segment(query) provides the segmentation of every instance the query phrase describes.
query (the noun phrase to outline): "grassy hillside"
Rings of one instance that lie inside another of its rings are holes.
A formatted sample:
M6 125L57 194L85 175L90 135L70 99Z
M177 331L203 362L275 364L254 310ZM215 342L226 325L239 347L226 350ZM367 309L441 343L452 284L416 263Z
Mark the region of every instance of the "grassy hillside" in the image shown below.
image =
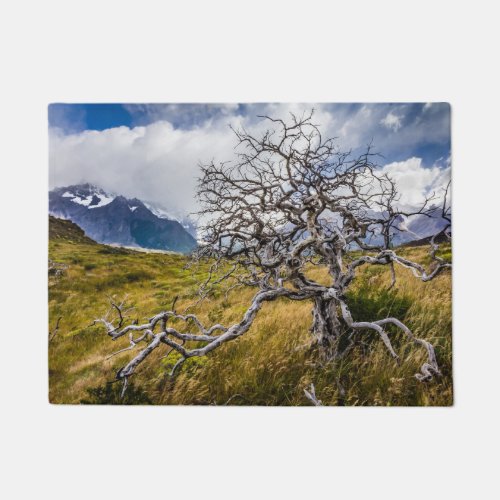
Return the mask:
M380 341L368 332L361 333L366 340L342 360L324 365L310 347L311 304L281 301L265 304L250 331L241 338L225 345L204 358L190 358L174 382L167 376L176 358L161 359L165 353L158 348L133 377L124 403L267 405L309 405L302 390L314 381L317 395L326 405L448 405L452 403L451 311L451 275L446 273L429 283L423 283L413 278L408 270L398 269L398 284L394 290L388 291L389 273L385 267L365 267L349 293L354 319L380 319L390 314L404 321L417 335L434 343L443 376L429 383L420 383L413 377L425 357L424 353L397 334L394 344L404 361L399 366L392 360ZM127 296L127 303L134 307L129 318L141 321L171 306L173 299L178 296L177 309L181 310L192 302L203 270L194 275L184 268L186 257L173 254L143 253L99 245L56 222L57 228L51 227L49 258L65 267L59 276L49 276L49 332L53 333L49 345L50 401L54 403L75 403L84 402L119 403L119 384L112 384L116 372L132 355L130 351L107 359L110 354L128 346L126 338L112 342L100 326L89 326L108 309L110 295L120 299ZM240 290L229 295L227 300L222 296L212 298L197 308L196 312L209 324L215 321L230 324L239 320L254 291ZM426 248L406 248L401 252L421 262L426 262ZM322 269L315 269L316 277L321 279ZM450 258L449 246L443 254ZM59 317L59 328L54 331Z
M65 240L73 243L96 244L96 242L85 235L84 231L77 225L72 222L72 221L60 219L49 215L49 240Z

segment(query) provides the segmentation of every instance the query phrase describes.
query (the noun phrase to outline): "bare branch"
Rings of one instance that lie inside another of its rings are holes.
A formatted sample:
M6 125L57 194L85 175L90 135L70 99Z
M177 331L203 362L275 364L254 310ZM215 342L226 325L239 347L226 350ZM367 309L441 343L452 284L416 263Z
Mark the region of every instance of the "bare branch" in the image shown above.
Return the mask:
M54 339L57 334L59 329L59 325L62 318L62 316L59 316L57 320L54 328L51 333L49 330L49 340L48 338L49 343Z
M438 195L431 193L415 209L402 209L396 183L375 164L376 155L369 146L363 154L356 156L340 150L332 138L323 138L311 112L285 120L267 117L270 128L258 137L245 130L234 130L237 143L235 161L202 164L197 195L201 205L203 242L193 256L189 267L201 266L207 274L199 288L197 301L180 314L175 310L176 298L170 310L161 312L142 324L126 324L124 303L110 302L117 317L116 326L109 318L110 312L93 323L103 324L112 340L128 335L130 345L111 355L132 351L140 344L142 349L118 372L117 378L126 381L154 350L166 347L168 355L175 352L179 357L171 372L172 377L190 357L205 356L227 342L237 339L248 331L263 303L281 298L312 301L313 307L313 336L326 359L345 356L349 349L340 350L339 338L348 333L351 347L365 329L376 332L392 357L401 362L384 327L390 323L427 353L427 360L416 376L422 382L440 374L433 346L425 339L415 338L410 330L396 318L359 322L355 321L350 313L346 294L361 267L370 265L389 266L391 274L390 289L396 285L396 267L408 268L420 281L428 282L451 268L451 264L438 255L440 237L451 238L451 213L447 199L450 185L446 187L441 208L436 209ZM256 289L251 302L239 322L227 327L220 324L206 327L196 315L187 313L217 290L226 294L240 287L250 287ZM432 263L429 269L403 256L394 245L394 234L408 230L404 221L412 217L435 217L438 209L446 227L430 240L430 255ZM327 284L317 282L307 275L312 266L323 266L329 273ZM320 404L313 386L304 393L313 404ZM361 249L362 255L356 258L351 257L352 249Z
M304 393L307 398L311 401L314 406L322 406L322 402L321 401L317 399L315 391L315 385L311 383L309 391L305 389L304 388Z

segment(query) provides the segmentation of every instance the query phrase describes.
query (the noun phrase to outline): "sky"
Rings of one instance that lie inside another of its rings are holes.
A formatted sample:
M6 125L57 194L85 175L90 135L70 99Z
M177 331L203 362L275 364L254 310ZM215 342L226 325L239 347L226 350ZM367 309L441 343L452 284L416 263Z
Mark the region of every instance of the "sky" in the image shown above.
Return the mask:
M415 206L427 193L441 191L451 176L450 108L447 103L356 103L331 104L327 103L287 104L283 103L227 104L76 104L54 103L49 106L49 187L53 188L88 182L111 192L152 202L177 215L184 216L198 209L194 195L200 164L212 161L227 161L234 158L235 137L229 126L242 127L258 135L270 127L260 116L265 115L287 119L291 112L297 114L314 109L314 122L320 126L323 137L335 137L339 148L361 153L369 143L379 155L377 162L382 170L395 178L402 195L401 204L406 207Z

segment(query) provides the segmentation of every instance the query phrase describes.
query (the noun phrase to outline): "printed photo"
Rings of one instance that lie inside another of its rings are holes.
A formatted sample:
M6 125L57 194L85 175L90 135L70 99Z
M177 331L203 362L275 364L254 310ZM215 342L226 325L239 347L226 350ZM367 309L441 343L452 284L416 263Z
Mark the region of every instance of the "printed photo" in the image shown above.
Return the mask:
M85 104L53 103L48 107L49 135L49 400L55 404L301 406L446 406L453 405L451 283L452 258L450 105L446 103L365 103Z

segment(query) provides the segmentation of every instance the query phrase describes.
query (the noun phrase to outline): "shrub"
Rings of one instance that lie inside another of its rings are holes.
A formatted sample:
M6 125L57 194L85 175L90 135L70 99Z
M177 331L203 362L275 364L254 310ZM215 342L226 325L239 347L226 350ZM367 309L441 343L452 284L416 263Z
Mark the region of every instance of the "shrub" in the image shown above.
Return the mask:
M115 383L107 383L107 384L87 389L88 396L85 398L80 400L80 404L113 405L151 405L152 402L145 391L142 388L134 386L134 384L129 384L123 398L121 396L122 385Z

